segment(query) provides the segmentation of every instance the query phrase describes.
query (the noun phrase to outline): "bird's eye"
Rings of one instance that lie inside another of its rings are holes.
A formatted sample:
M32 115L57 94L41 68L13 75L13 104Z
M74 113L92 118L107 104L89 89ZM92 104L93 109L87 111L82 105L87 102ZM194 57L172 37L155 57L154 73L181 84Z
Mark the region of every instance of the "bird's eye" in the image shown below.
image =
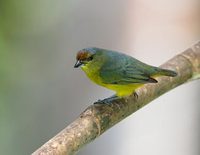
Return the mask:
M87 58L87 61L91 61L93 58L93 56L91 56Z

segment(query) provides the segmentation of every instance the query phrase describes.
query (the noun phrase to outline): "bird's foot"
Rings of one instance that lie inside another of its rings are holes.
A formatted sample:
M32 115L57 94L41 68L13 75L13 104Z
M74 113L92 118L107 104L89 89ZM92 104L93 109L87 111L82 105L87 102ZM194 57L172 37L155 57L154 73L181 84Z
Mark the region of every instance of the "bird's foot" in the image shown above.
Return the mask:
M134 92L133 94L136 100L137 98L138 100L138 96L137 92Z
M119 97L115 95L114 95L110 97L102 100L98 100L97 102L94 102L94 104L110 104L113 100L118 99L119 99Z

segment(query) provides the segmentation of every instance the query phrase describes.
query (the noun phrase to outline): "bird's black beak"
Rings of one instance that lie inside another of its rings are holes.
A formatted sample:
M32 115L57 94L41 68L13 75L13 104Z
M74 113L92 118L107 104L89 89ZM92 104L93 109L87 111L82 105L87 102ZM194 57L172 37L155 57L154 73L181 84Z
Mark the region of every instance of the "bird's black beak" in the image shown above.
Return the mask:
M83 64L81 61L77 60L77 61L74 66L74 68L77 68Z

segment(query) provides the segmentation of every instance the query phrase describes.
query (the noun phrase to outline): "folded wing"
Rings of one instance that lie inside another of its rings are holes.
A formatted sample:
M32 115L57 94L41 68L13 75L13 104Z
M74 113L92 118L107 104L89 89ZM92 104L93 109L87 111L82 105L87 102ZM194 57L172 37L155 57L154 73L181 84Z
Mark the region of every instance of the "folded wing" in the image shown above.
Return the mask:
M144 83L142 84L149 83L157 83L157 81L151 77L152 68L149 66L131 57L124 56L123 53L121 56L115 57L110 57L105 64L101 67L100 72L100 76L104 84L116 84L123 85L137 83Z

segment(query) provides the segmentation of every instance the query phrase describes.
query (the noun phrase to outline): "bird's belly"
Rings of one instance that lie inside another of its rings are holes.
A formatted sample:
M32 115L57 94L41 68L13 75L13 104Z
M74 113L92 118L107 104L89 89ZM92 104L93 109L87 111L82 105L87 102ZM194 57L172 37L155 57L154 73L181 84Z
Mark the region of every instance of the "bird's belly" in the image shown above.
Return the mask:
M135 89L136 89L142 85L143 84L130 84L124 85L110 84L104 84L104 88L105 87L107 88L115 91L117 96L122 97L131 95L134 91L135 93Z

